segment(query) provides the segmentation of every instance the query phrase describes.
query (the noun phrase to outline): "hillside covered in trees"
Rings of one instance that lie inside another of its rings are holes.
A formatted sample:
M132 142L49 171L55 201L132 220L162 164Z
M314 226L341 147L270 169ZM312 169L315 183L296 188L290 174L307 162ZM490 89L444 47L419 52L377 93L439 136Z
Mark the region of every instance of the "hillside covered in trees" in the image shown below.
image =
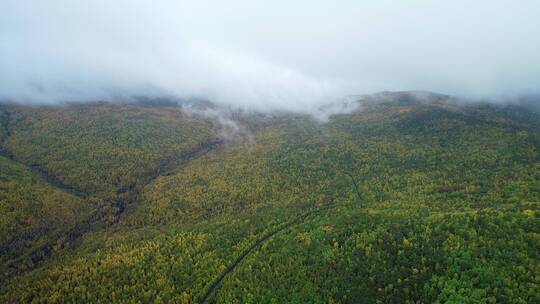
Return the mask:
M8 303L405 303L540 303L540 114L527 107L481 103L462 103L448 96L428 93L400 92L358 97L353 111L330 115L324 122L306 114L282 113L257 113L219 109L211 104L155 103L97 103L45 106L0 105L0 302Z

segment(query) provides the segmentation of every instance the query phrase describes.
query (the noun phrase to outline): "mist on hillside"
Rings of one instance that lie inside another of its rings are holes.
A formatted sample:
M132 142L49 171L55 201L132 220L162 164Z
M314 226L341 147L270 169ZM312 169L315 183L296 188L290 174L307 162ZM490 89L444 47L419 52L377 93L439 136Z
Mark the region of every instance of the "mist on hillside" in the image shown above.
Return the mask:
M540 93L540 42L538 14L540 3L536 1L420 1L406 2L376 1L364 2L339 0L330 2L316 1L228 1L220 3L212 1L182 1L102 0L79 2L63 0L28 1L4 0L0 4L0 99L26 103L54 103L67 101L116 100L138 96L206 99L221 105L257 110L311 111L318 108L335 109L331 104L347 100L348 96L382 91L411 90L433 91L471 99L510 100L517 96L527 96Z

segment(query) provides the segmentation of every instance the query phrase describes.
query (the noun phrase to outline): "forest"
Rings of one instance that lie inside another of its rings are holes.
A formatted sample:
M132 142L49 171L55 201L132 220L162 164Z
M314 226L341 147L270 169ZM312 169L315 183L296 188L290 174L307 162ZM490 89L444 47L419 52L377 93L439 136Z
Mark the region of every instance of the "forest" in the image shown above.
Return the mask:
M242 131L231 138L223 132L234 132L212 117L177 104L97 103L44 106L0 105L0 271L0 303L16 303L540 303L540 113L518 105L462 104L442 94L420 99L409 93L388 93L359 99L357 111L332 115L324 123L306 114L259 114L240 111L222 114Z

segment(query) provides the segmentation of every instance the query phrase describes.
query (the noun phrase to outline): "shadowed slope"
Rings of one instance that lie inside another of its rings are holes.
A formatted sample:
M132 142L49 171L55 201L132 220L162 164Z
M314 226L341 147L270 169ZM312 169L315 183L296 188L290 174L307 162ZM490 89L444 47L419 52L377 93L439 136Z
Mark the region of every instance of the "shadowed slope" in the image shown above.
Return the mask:
M96 206L80 198L56 188L48 183L42 178L26 168L22 165L0 156L0 251L1 265L6 266L10 260L19 259L24 254L51 242L55 242L66 233L84 220ZM17 267L25 268L23 264ZM33 261L21 261L24 263ZM3 272L7 270L2 268Z

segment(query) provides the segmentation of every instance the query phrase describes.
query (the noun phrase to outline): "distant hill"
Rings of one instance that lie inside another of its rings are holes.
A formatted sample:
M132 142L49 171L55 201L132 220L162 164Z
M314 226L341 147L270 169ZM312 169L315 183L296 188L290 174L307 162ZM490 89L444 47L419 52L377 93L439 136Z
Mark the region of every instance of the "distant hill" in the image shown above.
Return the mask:
M138 103L97 103L44 106L0 105L0 185L1 269L5 275L0 288L0 301L8 303L42 302L245 303L531 303L540 302L540 114L526 103L503 105L465 102L450 96L426 92L387 92L355 98L349 111L328 112L328 121L317 120L305 113L258 113L222 108L207 101L142 100Z

